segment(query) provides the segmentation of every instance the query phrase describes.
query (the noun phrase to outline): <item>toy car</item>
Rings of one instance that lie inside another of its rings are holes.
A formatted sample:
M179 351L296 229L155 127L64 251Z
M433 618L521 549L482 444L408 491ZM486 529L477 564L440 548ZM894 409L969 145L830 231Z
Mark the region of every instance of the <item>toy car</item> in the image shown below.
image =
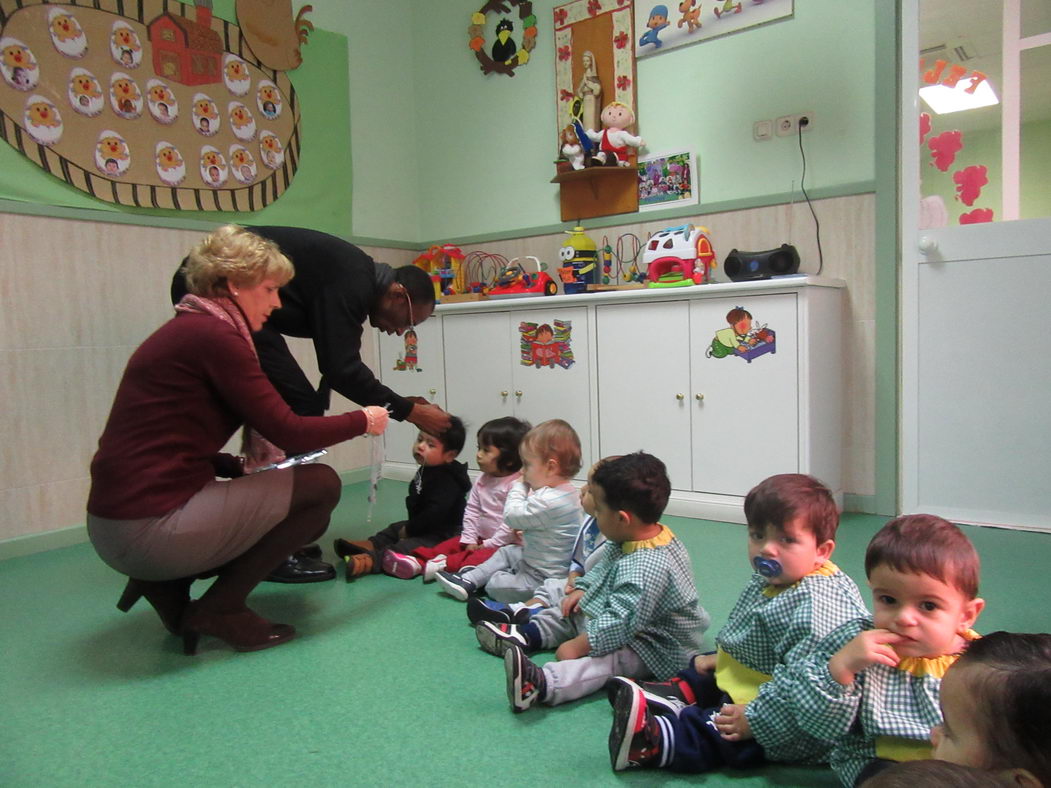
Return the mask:
M536 295L555 295L557 291L557 285L551 277L542 270L545 266L535 257L529 256L536 264L538 270L534 272L527 272L522 264L515 262L521 258L513 258L506 268L502 271L495 284L488 292L489 298L509 298Z

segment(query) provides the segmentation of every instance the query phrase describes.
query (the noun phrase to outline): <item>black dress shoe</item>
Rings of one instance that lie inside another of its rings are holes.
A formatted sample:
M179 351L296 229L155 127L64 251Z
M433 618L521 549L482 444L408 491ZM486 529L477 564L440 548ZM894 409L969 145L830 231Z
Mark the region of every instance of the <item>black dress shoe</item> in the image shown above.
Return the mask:
M290 583L307 583L327 581L335 579L336 573L332 565L316 559L294 555L290 556L264 579L269 582Z
M320 545L316 543L302 547L293 554L296 558L302 558L304 557L319 560L322 558L322 549Z

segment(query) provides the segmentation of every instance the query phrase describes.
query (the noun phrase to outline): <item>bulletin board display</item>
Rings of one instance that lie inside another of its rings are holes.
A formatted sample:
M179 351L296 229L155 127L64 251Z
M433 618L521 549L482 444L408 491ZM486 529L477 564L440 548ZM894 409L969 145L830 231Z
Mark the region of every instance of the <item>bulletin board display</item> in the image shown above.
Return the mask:
M236 25L211 17L210 8L152 0L127 5L131 15L73 4L2 1L0 119L3 140L48 173L100 200L127 205L198 211L256 210L277 199L293 181L299 154L299 113L295 91L283 72L265 71L245 48Z

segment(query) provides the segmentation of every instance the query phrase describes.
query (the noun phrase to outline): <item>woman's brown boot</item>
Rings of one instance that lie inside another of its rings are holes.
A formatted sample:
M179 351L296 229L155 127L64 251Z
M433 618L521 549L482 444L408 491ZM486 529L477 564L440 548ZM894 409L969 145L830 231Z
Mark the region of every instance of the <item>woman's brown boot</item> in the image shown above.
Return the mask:
M238 651L244 652L262 650L288 641L296 634L292 625L271 623L246 607L228 612L213 611L200 601L190 603L183 616L182 629L184 652L188 655L195 655L200 634L204 634L219 638Z
M194 578L183 578L167 581L149 581L130 578L117 604L118 609L127 613L141 597L145 597L154 608L166 629L173 635L179 635L181 631L181 620L185 610L190 602L189 590Z

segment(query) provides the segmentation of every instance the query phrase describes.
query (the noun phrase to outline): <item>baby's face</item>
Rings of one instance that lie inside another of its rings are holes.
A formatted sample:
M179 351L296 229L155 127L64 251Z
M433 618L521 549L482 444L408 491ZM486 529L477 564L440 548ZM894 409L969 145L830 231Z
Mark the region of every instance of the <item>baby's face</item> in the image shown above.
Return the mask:
M832 541L818 545L813 531L807 528L797 518L785 523L783 529L769 523L763 526L748 524L748 554L750 565L757 558L778 562L781 568L781 573L768 579L769 584L777 587L792 585L822 565L829 557L832 551Z
M968 599L955 587L927 574L902 572L885 565L878 565L869 574L869 582L873 595L874 624L876 628L889 630L904 639L893 647L900 657L934 657L959 653L965 644L961 634L972 626L984 603L981 599Z
M935 726L931 732L932 758L967 766L984 767L987 759L985 745L986 735L977 722L989 712L982 713L976 708L972 689L973 681L984 668L980 665L962 665L956 664L946 672L940 687L940 704L944 721L942 725Z

